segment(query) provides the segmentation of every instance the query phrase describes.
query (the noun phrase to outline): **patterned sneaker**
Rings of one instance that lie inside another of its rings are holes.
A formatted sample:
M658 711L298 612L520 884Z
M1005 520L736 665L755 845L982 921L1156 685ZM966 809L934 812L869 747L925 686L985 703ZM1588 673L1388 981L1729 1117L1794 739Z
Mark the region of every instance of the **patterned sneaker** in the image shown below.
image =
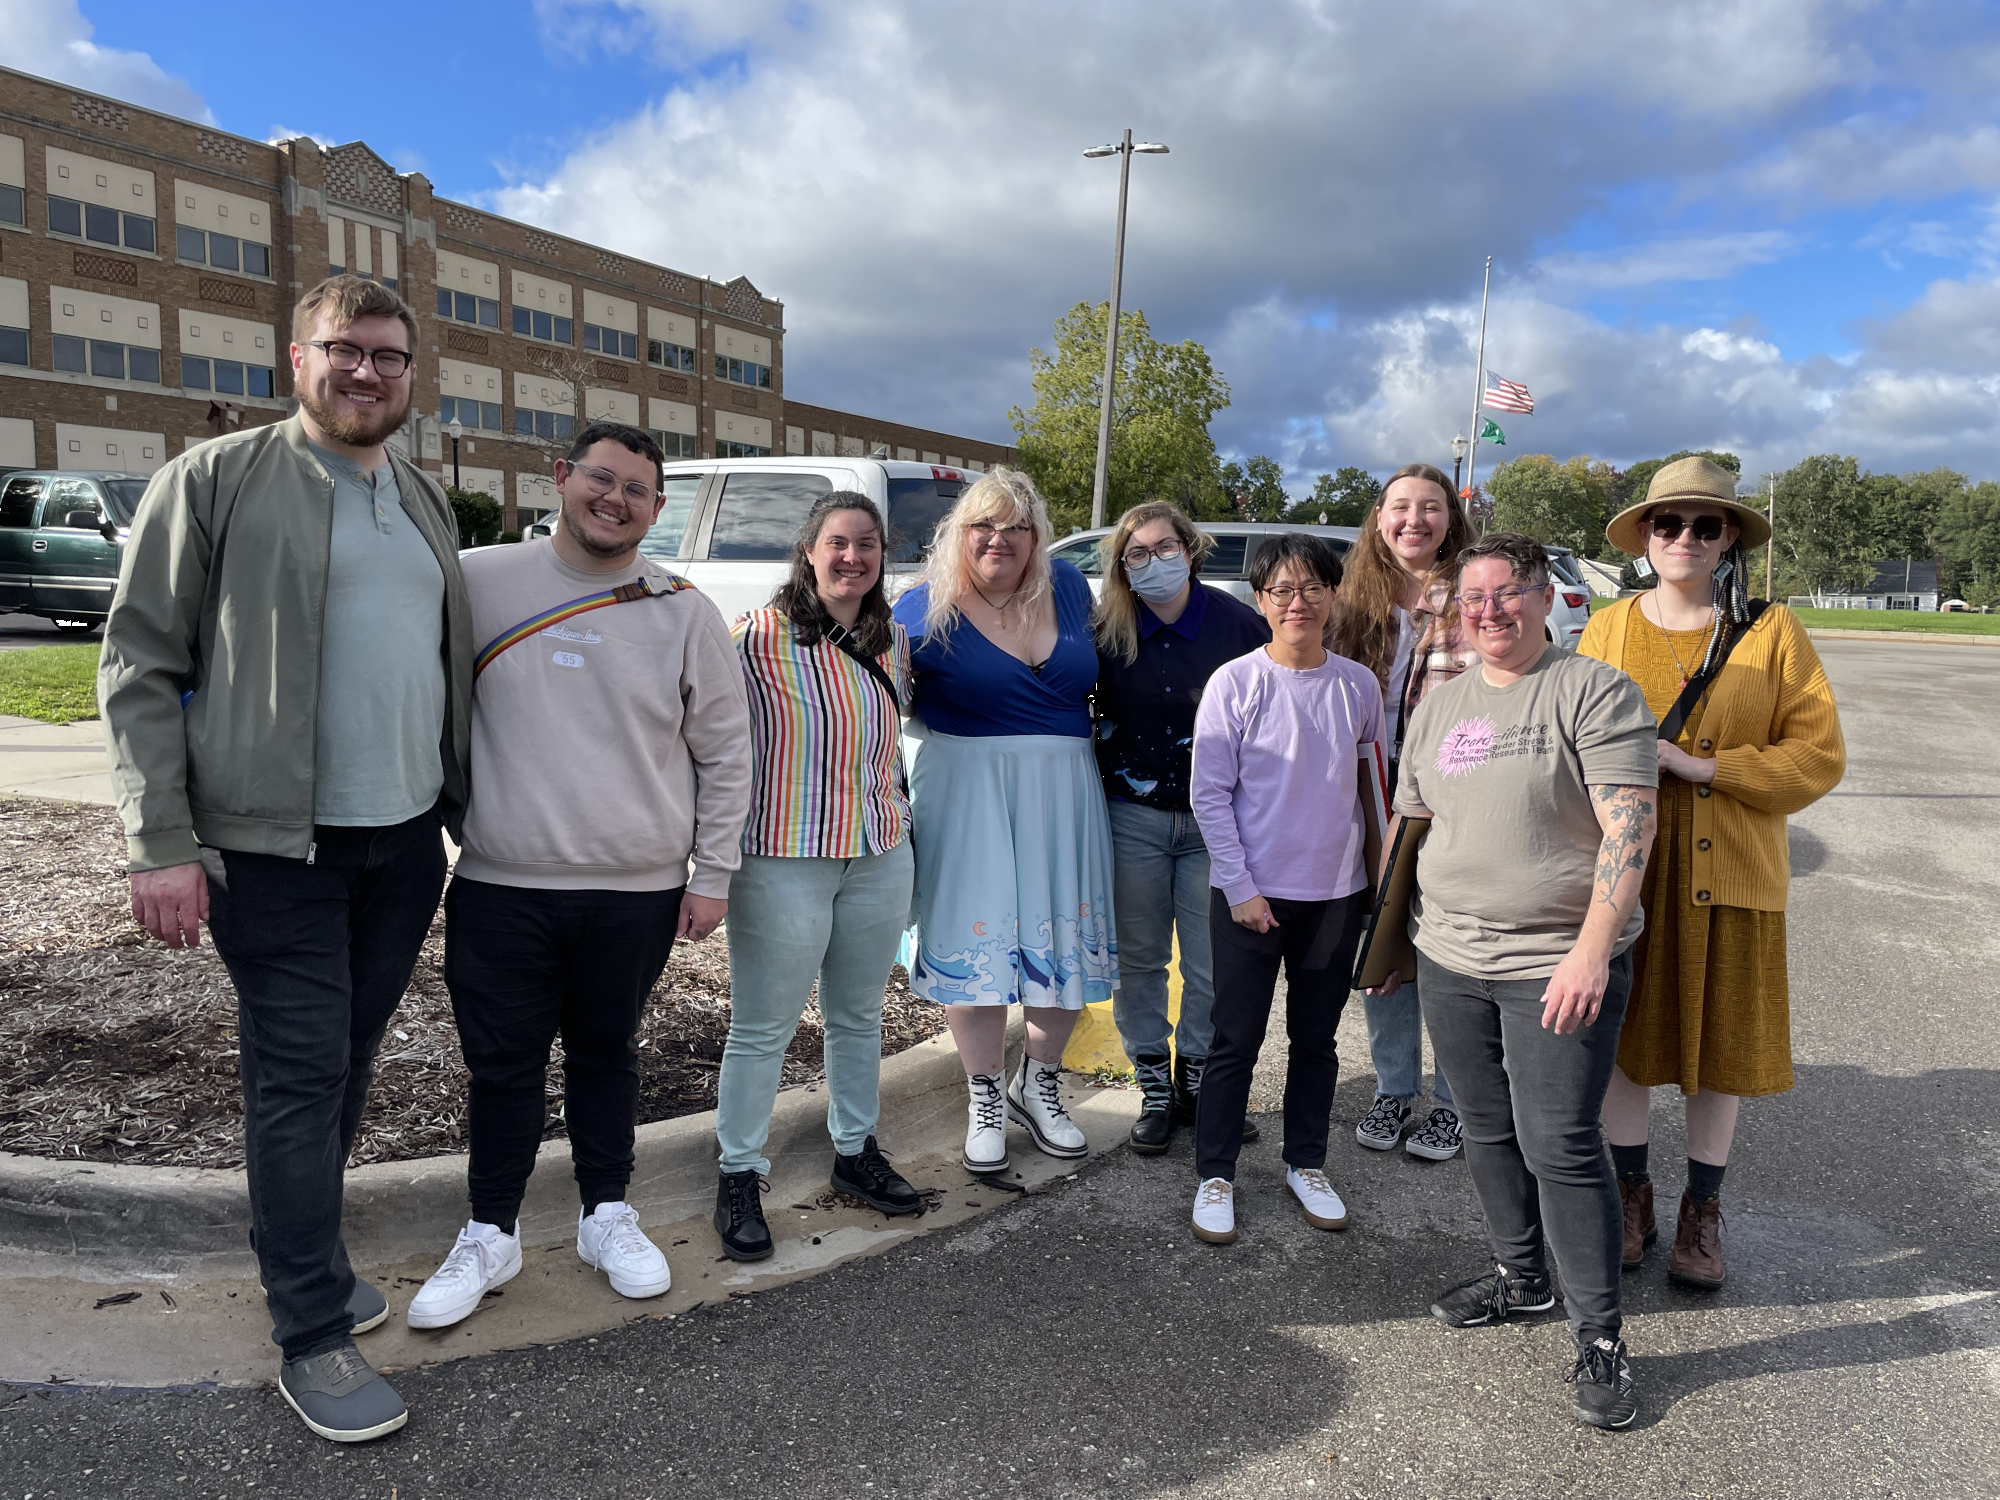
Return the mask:
M1496 1264L1494 1271L1455 1285L1430 1306L1432 1314L1450 1327L1465 1328L1501 1321L1515 1314L1547 1311L1556 1301L1548 1276L1517 1272Z
M1578 1345L1577 1360L1566 1380L1574 1386L1573 1409L1578 1421L1597 1428L1614 1430L1624 1428L1634 1420L1638 1411L1626 1346L1621 1339L1600 1338Z
M1356 1126L1356 1139L1362 1146L1379 1151L1389 1151L1396 1145L1412 1113L1409 1102L1390 1096L1377 1094L1368 1112Z
M1461 1122L1455 1111L1448 1106L1439 1106L1433 1109L1420 1129L1407 1138L1404 1144L1407 1154L1434 1161L1446 1161L1457 1155L1461 1148Z

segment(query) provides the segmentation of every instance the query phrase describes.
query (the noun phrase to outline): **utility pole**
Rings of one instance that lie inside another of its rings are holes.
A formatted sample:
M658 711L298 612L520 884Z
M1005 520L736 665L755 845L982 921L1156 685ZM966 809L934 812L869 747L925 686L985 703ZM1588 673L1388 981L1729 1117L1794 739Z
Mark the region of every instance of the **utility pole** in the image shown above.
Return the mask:
M1775 522L1776 518L1775 501L1775 475L1768 478L1768 519L1772 525L1773 533L1767 547L1766 600L1773 599L1775 549L1776 545Z
M1091 525L1095 529L1105 525L1108 466L1117 360L1117 344L1122 295L1122 268L1131 157L1134 153L1167 154L1167 146L1149 142L1133 143L1131 129L1125 129L1118 144L1086 149L1084 156L1092 158L1116 154L1120 157L1120 180L1116 221L1113 270L1093 491Z

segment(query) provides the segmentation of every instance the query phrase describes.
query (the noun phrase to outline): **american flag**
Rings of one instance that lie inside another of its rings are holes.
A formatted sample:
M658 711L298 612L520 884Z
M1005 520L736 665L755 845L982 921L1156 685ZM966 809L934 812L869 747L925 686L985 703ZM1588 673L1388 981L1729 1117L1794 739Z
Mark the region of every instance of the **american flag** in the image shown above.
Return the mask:
M1487 384L1482 403L1487 408L1531 415L1534 410L1534 401L1525 385L1503 379L1488 371Z

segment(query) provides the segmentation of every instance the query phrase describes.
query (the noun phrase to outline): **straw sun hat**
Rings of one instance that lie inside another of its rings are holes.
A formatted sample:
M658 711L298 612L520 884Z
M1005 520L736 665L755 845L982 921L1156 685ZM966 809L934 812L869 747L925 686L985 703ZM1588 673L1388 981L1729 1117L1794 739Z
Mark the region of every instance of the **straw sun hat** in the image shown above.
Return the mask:
M1621 511L1606 527L1606 537L1616 548L1635 556L1645 556L1649 530L1645 519L1652 509L1681 499L1719 507L1729 512L1741 530L1740 542L1747 551L1762 545L1771 538L1771 525L1762 512L1739 501L1735 492L1736 476L1706 458L1693 456L1665 465L1653 475L1645 499Z

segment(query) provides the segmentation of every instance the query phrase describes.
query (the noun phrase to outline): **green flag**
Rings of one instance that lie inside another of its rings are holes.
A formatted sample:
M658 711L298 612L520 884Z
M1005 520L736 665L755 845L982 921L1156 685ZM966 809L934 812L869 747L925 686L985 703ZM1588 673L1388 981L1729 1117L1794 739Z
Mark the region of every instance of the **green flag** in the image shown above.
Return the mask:
M1483 426L1479 436L1479 441L1492 443L1498 445L1505 445L1505 434L1491 418L1483 418Z

